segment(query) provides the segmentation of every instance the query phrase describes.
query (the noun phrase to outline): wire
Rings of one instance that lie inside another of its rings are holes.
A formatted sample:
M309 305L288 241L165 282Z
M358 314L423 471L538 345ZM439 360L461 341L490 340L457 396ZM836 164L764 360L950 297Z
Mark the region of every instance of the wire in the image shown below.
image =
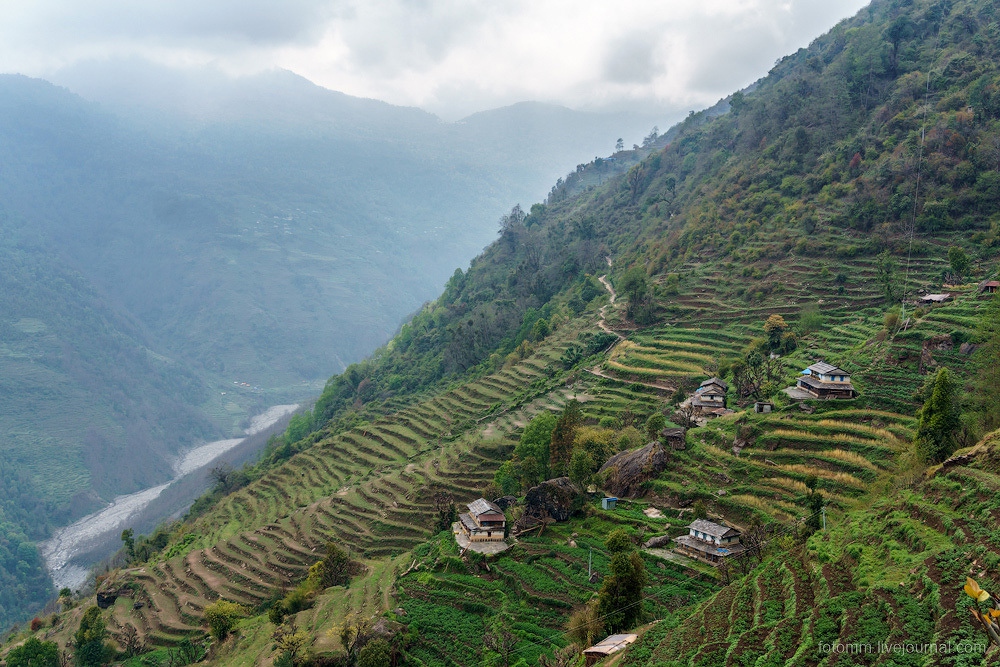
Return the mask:
M922 172L922 159L925 143L925 137L927 117L927 112L929 105L931 75L933 68L929 66L926 78L924 101L922 112L921 137L918 149L917 164L917 173L914 188L913 204L911 212L906 268L901 298L901 320L905 320L906 293L909 283L912 249L916 216L919 198L919 188ZM936 37L935 52L940 44L940 30Z

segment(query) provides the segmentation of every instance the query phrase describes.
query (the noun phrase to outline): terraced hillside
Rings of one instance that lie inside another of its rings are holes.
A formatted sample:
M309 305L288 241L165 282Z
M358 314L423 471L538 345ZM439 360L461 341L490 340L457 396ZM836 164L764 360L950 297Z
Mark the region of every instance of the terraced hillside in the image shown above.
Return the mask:
M901 484L889 494L837 517L825 531L814 534L802 548L789 541L776 547L774 557L750 575L716 594L676 627L653 627L629 653L621 665L687 664L728 666L881 664L980 665L984 661L985 634L969 622L970 601L961 590L967 576L975 577L986 590L993 590L1000 581L995 574L1000 563L1000 514L1000 438L996 433L971 451L962 452L909 487ZM931 653L926 650L895 654L877 651L877 643L947 644L967 646L969 652ZM872 646L872 653L847 655L821 649L836 644Z
M335 541L377 569L384 567L377 559L392 558L409 550L431 537L435 510L432 497L440 489L467 501L476 498L512 445L511 435L538 410L558 410L576 392L560 386L561 378L550 369L579 331L569 327L560 335L554 335L534 355L491 376L458 387L378 421L322 440L253 484L229 496L189 527L189 531L158 559L142 567L121 571L104 584L104 590L119 591L131 600L115 605L112 626L120 631L130 625L152 644L168 645L201 628L204 605L220 597L257 610L304 577L308 568L319 559L327 542Z

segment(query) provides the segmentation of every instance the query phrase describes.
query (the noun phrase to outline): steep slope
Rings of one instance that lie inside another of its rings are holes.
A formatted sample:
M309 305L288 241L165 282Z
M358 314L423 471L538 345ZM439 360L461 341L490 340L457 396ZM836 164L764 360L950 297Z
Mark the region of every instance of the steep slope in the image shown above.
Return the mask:
M191 612L163 599L144 618L150 637L166 643L199 626L201 600L226 593L262 610L274 588L262 582L296 551L332 537L372 555L373 588L384 586L388 558L412 548L421 558L433 552L427 498L437 485L470 500L507 455L527 416L577 395L588 427L602 424L618 437L669 407L674 392L760 356L773 362L773 376L755 394L734 390L730 404L743 410L758 396L773 397L777 410L766 416L742 411L688 432L688 449L674 453L666 470L642 488L649 502L670 514L657 524L668 536L682 533L695 504L716 518L774 529L773 552L692 612L690 596L624 658L636 664L764 664L839 662L817 654L819 641L971 637L967 616L951 620L956 582L969 568L988 585L995 572L988 516L973 538L953 528L966 510L989 510L993 491L989 456L956 472L921 482L912 447L920 390L931 369L945 364L966 380L973 375L967 346L988 303L970 281L995 273L993 164L983 158L997 122L990 97L997 70L990 51L992 3L879 2L785 61L719 118L695 113L624 174L605 173L604 160L583 167L526 214L515 208L502 222L501 237L371 358L330 379L311 417L313 432L288 444L292 458L263 469L259 478L174 534L162 561L237 573L204 589L190 583ZM433 665L465 660L478 615L491 622L500 616L470 604L478 594L494 601L497 576L439 551L427 570L399 577L396 597L365 595L364 614L410 604L416 620L388 616L412 630L405 637L445 633L426 616L454 619L465 634L453 648L441 641L409 655ZM519 642L543 643L532 656L563 644L561 625L592 589L576 581L571 527L513 557L486 562L523 575L522 588L509 584L508 603L517 606ZM800 408L778 392L820 357L849 370L861 397ZM107 590L133 578L152 597L186 587L147 567L118 573ZM783 313L797 330L774 358L761 354L766 319ZM295 620L328 651L338 646L324 640L345 618L301 612ZM817 498L828 504L829 529L796 545L799 520L814 517ZM221 662L263 655L248 633ZM920 289L951 292L951 302L934 307L913 303ZM610 272L622 297L612 309L596 276ZM280 534L255 551L235 544L255 531ZM543 553L558 588L529 566ZM319 602L343 610L342 592L326 591ZM245 623L260 638L272 630L260 616ZM488 453L471 445L498 436L502 445ZM622 523L649 528L647 519L623 512ZM127 601L113 613L124 624L135 610ZM600 337L601 312L618 336ZM160 603L169 633L157 634ZM955 70L962 52L980 53Z

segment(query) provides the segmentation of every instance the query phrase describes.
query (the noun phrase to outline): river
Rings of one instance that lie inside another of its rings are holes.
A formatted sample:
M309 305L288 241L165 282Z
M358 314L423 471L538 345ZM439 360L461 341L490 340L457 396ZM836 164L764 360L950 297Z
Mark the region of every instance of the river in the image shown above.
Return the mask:
M85 582L89 572L88 565L73 561L75 557L89 552L102 543L108 542L110 537L113 543L134 518L172 484L193 473L202 470L222 455L244 442L245 438L261 432L272 426L283 417L295 411L299 405L277 405L252 418L250 425L244 432L246 437L221 440L207 443L183 453L174 463L174 477L169 482L126 495L118 496L106 507L56 531L50 539L38 545L57 590L66 587L77 589Z

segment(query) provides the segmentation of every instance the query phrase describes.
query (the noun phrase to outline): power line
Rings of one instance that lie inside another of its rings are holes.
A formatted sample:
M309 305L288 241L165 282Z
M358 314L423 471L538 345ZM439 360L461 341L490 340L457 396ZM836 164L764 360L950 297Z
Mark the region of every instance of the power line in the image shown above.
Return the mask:
M925 142L927 115L930 98L930 84L933 67L929 66L926 78L925 87L924 103L922 109L922 118L920 140L917 159L917 173L914 188L913 205L911 211L906 268L901 298L901 320L905 320L906 295L909 279L915 222L919 199L919 188L922 171L922 158ZM940 32L937 33L934 51L936 51L940 42Z

